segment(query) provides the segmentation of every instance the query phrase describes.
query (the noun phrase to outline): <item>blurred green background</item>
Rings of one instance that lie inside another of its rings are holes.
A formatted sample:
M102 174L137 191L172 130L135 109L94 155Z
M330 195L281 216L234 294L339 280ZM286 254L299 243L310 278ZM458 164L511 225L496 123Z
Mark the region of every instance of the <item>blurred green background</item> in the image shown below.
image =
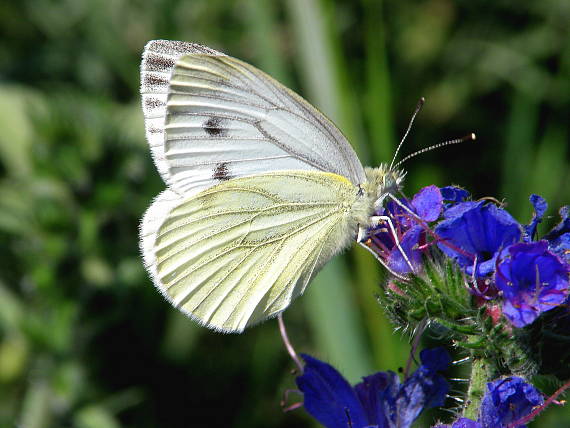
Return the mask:
M32 428L63 427L96 428L135 427L314 427L302 409L283 415L279 403L283 391L294 387L293 366L281 343L274 319L241 335L220 335L199 327L170 307L153 288L142 267L138 249L138 222L151 200L164 186L152 163L145 140L138 92L140 55L149 39L162 38L200 42L252 63L294 89L332 117L349 138L365 165L389 160L419 97L428 99L404 148L404 155L443 140L475 132L479 141L424 154L406 163L408 195L425 185L463 184L477 197L490 195L506 200L510 211L523 223L531 216L527 196L534 191L548 198L552 217L559 205L570 203L570 185L568 143L570 108L570 3L566 0L520 1L433 0L384 2L377 0L344 1L320 0L163 0L141 1L113 0L11 0L0 2L0 426ZM333 363L352 381L375 370L396 369L404 365L408 350L407 339L394 334L373 298L380 280L380 266L362 249L356 248L329 264L304 295L284 315L296 348ZM570 427L570 409L550 408L533 427Z

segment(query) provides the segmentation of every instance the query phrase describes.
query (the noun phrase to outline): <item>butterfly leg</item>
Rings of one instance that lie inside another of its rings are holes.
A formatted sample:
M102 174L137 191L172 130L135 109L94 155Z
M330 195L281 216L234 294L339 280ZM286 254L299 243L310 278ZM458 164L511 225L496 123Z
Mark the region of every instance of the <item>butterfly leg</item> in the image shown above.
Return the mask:
M395 196L393 194L388 192L384 194L376 201L374 205L375 209L378 209L383 203L386 198L390 199L405 211L412 216L417 219L421 221L423 221L421 218L408 207L404 204Z
M402 255L407 264L410 268L412 272L414 272L414 268L406 254L401 246L395 229L391 218L387 216L371 216L370 219L371 223L369 227L373 228L378 226L383 223L387 224L396 246ZM365 228L360 227L357 239L357 242L362 244L368 237L368 233L367 233ZM391 269L391 273L393 273Z
M361 246L370 252L380 263L384 268L390 272L393 276L405 281L407 278L399 274L391 269L387 264L372 248L367 245L362 241L363 242L358 242Z

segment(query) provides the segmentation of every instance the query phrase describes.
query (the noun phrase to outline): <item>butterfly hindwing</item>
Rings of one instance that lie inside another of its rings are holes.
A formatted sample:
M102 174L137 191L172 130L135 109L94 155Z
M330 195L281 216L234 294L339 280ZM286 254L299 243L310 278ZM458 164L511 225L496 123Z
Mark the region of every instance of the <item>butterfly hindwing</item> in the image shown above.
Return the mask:
M182 198L175 202L167 197L157 199L149 212L164 213L164 219L153 235L152 255L144 257L156 285L172 304L203 324L220 331L239 332L248 326L275 315L285 309L295 297L303 292L309 280L330 257L350 243L352 236L347 231L354 229L350 209L357 197L357 190L348 180L335 174L306 171L286 171L262 174L225 181L193 196ZM153 233L153 226L146 229Z

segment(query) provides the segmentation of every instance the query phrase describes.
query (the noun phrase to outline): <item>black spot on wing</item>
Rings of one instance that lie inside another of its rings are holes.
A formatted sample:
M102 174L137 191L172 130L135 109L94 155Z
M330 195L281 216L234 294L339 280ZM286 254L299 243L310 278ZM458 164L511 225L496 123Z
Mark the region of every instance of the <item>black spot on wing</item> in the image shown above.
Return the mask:
M207 119L203 124L203 128L209 136L218 137L223 137L227 136L227 129L223 128L222 123L222 118L213 116Z
M215 179L222 181L229 180L231 177L229 173L228 166L229 165L225 162L221 162L221 163L216 164L212 178Z

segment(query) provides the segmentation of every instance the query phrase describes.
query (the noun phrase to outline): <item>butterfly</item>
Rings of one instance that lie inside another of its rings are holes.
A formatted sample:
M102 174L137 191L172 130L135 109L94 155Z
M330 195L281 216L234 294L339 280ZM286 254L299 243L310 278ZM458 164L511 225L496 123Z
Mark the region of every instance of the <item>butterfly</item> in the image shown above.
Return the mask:
M356 240L362 241L378 207L386 196L399 190L405 173L385 165L375 168L364 168L347 140L331 121L301 97L251 65L201 45L177 41L155 40L145 46L141 68L141 91L146 133L155 164L167 188L157 196L144 215L140 230L140 244L145 266L156 287L171 304L204 326L223 332L237 332L279 314L304 292L310 281L325 263Z

